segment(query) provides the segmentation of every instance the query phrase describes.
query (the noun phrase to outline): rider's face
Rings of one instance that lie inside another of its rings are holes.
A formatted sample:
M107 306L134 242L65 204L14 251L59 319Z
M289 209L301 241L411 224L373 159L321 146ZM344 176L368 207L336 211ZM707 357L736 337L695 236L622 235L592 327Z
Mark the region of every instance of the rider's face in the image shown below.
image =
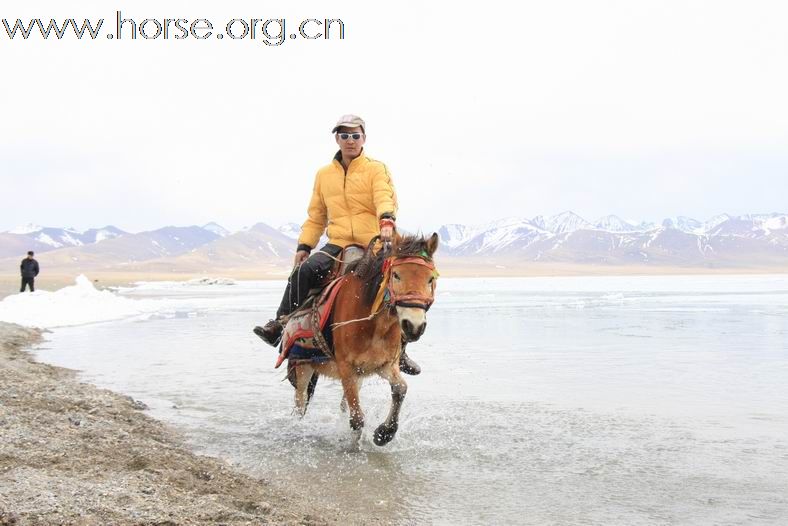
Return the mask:
M353 159L359 156L365 142L365 135L361 127L341 127L335 135L336 141L340 148L343 158L348 159ZM344 135L345 139L342 138Z

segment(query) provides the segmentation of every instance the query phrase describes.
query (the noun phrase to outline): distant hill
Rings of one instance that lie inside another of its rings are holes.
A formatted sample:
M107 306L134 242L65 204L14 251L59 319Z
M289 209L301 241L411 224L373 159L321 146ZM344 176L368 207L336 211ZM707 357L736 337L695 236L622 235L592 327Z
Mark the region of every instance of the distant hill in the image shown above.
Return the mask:
M510 217L481 225L446 224L439 229L441 244L439 251L441 261L463 266L479 260L489 265L565 264L657 267L666 266L709 268L742 268L753 267L788 268L788 213L737 215L722 214L704 221L682 216L664 219L661 224L635 223L610 214L591 222L568 210L555 216L527 218ZM248 271L253 275L260 268L278 275L289 272L300 227L291 223L277 228L261 223L233 234L214 222L203 226L167 227L135 234L127 233L111 226L79 232L72 229L45 228L32 225L0 234L0 265L3 273L16 272L19 261L28 250L34 250L45 269L70 272L91 270L143 272L183 272L200 273Z
M98 268L120 268L138 262L157 258L177 256L219 238L219 234L194 226L189 227L167 227L152 231L135 234L127 234L102 240L91 244L71 246L55 249L37 254L37 259L51 268L93 269Z
M278 230L259 222L248 229L213 240L174 257L161 257L141 263L128 265L129 269L165 271L176 269L180 271L203 272L223 270L246 269L263 266L268 267L282 267L285 271L291 266L296 242Z
M52 247L43 243L30 238L24 235L9 233L0 233L0 258L21 258L25 256L28 251L32 250L37 253L45 252L52 249Z
M126 235L127 233L113 226L108 226L81 231L68 228L42 227L35 225L28 225L0 234L0 258L18 254L17 246L26 242L28 247L23 253L33 249L36 253L49 251L64 247L83 246Z

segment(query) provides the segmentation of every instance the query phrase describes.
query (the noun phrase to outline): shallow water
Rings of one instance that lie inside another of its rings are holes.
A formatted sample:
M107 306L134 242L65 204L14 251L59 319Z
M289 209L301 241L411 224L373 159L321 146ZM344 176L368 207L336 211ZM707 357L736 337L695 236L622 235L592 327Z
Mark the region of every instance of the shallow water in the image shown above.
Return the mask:
M372 444L371 433L388 412L389 388L381 379L365 382L361 395L368 425L358 451L352 448L346 417L339 412L339 383L323 380L303 421L292 415L292 388L274 368L275 351L263 345L250 331L276 309L282 283L248 283L203 287L154 284L121 293L127 297L161 300L162 308L151 316L54 330L38 353L41 360L82 370L87 380L134 396L150 405L152 415L178 426L199 451L224 457L297 498L345 511L357 524L376 519L396 524L786 524L788 509L788 277L780 276L472 279L442 279L424 338L408 348L425 372L410 379L398 437L383 449Z

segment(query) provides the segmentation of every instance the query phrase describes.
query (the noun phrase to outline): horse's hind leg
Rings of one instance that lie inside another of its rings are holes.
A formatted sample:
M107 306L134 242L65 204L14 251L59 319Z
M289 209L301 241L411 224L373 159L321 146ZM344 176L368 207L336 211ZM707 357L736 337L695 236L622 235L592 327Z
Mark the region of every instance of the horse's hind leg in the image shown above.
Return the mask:
M306 403L308 407L308 405L311 400L313 396L319 376L318 372L313 372L312 376L307 387L307 399Z
M400 373L398 364L394 363L390 368L380 372L380 376L386 378L390 383L392 395L392 404L388 416L384 422L375 430L373 439L375 444L382 447L393 439L398 429L398 420L401 407L407 392L407 384L402 377Z
M306 364L302 364L294 367L295 381L295 407L296 411L300 416L304 416L306 412L308 404L311 399L317 380L318 376L311 365Z

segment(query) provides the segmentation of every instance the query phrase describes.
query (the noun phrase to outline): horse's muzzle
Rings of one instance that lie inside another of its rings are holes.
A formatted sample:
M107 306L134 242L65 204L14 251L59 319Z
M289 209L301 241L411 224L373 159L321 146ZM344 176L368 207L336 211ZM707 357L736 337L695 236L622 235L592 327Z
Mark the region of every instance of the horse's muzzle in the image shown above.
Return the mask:
M404 338L406 342L414 342L418 340L424 333L426 328L426 321L417 326L416 326L409 320L406 319L401 321L401 331Z

